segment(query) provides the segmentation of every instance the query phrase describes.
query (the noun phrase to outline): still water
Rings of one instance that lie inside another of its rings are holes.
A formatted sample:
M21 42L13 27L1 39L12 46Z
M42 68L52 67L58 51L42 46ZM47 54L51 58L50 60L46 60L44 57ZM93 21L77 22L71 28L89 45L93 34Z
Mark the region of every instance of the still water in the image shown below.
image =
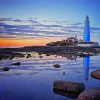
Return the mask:
M11 60L1 60L0 63L0 67L8 67L11 69L8 71L0 71L0 100L76 100L76 98L71 98L68 96L64 96L61 94L60 93L58 94L54 91L53 90L53 82L57 80L72 81L77 82L81 82L85 84L85 90L93 88L97 88L100 87L100 80L98 80L94 78L91 77L91 72L95 70L100 68L100 56L92 56L80 57L73 55L65 54L67 55L58 55L60 56L55 55L51 55L49 56L44 54L40 55L37 53L33 52L31 53L32 57L28 58L15 58ZM19 66L10 65L15 62L21 62L21 65ZM52 66L55 64L60 64L60 68L56 68Z

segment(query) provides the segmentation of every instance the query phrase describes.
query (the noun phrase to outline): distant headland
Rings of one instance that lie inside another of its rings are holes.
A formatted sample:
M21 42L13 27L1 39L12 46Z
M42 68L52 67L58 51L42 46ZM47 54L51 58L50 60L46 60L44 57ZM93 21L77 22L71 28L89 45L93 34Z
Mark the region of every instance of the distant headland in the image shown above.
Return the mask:
M91 36L90 35L90 23L89 18L87 15L84 22L84 32L83 41L82 39L78 40L76 35L75 37L70 37L64 40L62 38L62 41L51 42L46 45L48 46L73 46L86 47L99 47L99 43L98 42L94 42L90 41Z

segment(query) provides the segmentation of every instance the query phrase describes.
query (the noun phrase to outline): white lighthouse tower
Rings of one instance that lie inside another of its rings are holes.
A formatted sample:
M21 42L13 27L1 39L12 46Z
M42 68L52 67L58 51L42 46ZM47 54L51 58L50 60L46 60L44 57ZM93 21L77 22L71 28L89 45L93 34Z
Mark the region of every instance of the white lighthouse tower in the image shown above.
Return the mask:
M90 17L86 16L84 24L84 42L90 42L90 23L89 18Z

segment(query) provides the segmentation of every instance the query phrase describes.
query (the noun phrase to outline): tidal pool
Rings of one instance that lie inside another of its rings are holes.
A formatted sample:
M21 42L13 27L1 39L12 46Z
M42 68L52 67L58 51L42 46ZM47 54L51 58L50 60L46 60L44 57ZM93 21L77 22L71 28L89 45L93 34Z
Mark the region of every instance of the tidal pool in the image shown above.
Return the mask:
M53 90L53 82L57 80L72 81L77 82L81 82L85 84L85 90L89 89L96 88L100 87L100 80L98 80L94 78L91 77L91 72L95 70L100 68L100 57L99 55L93 56L80 57L73 55L68 54L64 55L49 55L43 54L39 55L38 53L31 53L32 55L31 57L27 58L26 57L22 58L14 58L11 60L8 59L0 61L0 67L8 67L11 69L8 71L0 71L0 100L76 100L76 98L72 98L69 96L65 96L61 93L58 93ZM21 62L21 65L19 66L15 66L10 64L15 63L16 62ZM55 64L59 64L61 66L58 68L53 67L54 63Z

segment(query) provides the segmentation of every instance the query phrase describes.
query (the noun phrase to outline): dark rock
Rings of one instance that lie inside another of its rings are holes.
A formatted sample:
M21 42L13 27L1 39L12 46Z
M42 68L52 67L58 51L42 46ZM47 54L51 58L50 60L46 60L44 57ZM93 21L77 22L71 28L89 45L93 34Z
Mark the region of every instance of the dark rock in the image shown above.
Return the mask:
M96 70L92 72L91 71L91 75L92 77L100 80L100 69Z
M5 67L1 67L0 70L5 71L7 71L11 68Z
M42 53L38 53L38 55L42 55Z
M72 92L68 92L58 89L53 88L53 92L56 94L69 97L72 98L77 98L79 94L77 93Z
M50 54L46 54L46 56L50 56Z
M21 63L19 62L15 62L17 63L13 63L10 65L21 65Z
M42 58L44 56L39 56L39 58Z
M78 100L100 100L100 88L95 89L87 90L83 92L78 96Z
M80 57L89 57L91 55L85 54L81 54Z
M54 64L53 67L58 68L60 68L60 65L58 64Z
M32 57L31 54L27 54L26 58L28 58Z
M83 83L79 83L68 81L55 81L53 84L54 88L57 89L62 90L66 92L69 92L78 93L78 94L82 92L83 90L84 92L85 87Z
M65 75L65 72L63 72L63 75Z
M10 56L9 60L10 58L10 60L14 58L14 56Z

